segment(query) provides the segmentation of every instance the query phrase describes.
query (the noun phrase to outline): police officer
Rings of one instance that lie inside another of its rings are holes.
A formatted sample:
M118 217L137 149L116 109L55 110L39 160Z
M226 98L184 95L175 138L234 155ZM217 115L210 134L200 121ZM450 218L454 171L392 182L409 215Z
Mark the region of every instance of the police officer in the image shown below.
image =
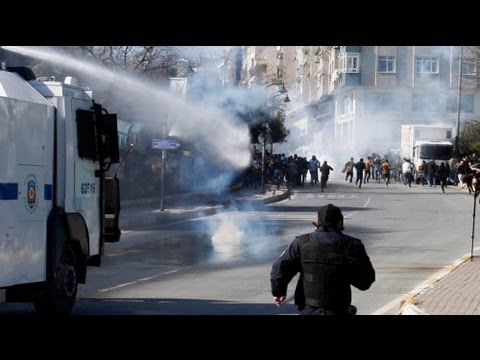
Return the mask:
M343 217L341 209L331 204L319 208L317 221L312 223L318 228L313 232L296 237L287 249L272 266L270 277L271 283L271 289L275 304L280 307L286 299L287 288L289 283L296 274L300 273L295 292L295 302L301 315L347 315L352 313L352 309L356 309L351 303L351 285L363 291L368 289L375 280L375 271L367 254L364 246L359 239L343 234Z

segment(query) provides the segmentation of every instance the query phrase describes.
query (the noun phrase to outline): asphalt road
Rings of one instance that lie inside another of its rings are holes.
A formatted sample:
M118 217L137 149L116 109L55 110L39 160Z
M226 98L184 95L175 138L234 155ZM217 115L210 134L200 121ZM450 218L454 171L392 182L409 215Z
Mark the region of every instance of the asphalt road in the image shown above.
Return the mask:
M295 189L291 199L256 208L231 209L225 212L168 225L145 227L140 230L124 232L120 243L108 244L102 267L89 269L87 285L80 285L73 315L268 315L297 314L292 299L295 282L289 287L289 301L280 309L272 304L269 279L270 266L296 235L313 230L312 222L319 207L331 202L342 209L345 217L345 232L362 240L376 270L377 279L370 289L364 292L353 289L353 302L358 308L358 315L393 315L398 313L400 302L404 295L433 274L470 250L473 202L467 193L450 187L444 195L439 188L416 186L409 188L400 183L393 183L387 188L384 183L369 182L360 189L340 179L332 178L323 194L317 186L306 185L304 189ZM28 305L4 304L3 312L24 314L33 311Z
M280 310L272 305L269 284L270 265L296 235L313 230L312 222L319 206L330 202L342 208L345 216L345 232L363 240L377 273L377 280L368 291L363 292L353 289L353 300L361 314L397 314L402 297L421 282L469 250L471 237L472 201L466 193L451 187L444 195L439 188L416 186L409 188L399 183L392 183L388 188L382 183L371 182L360 188L335 178L328 185L327 192L321 193L318 187L307 186L303 189L295 189L291 199L257 209L232 209L228 212L167 226L159 226L125 233L120 243L110 245L103 266L90 272L88 285L81 288L75 314L166 314L225 315L296 314L291 300ZM288 293L293 296L294 281Z

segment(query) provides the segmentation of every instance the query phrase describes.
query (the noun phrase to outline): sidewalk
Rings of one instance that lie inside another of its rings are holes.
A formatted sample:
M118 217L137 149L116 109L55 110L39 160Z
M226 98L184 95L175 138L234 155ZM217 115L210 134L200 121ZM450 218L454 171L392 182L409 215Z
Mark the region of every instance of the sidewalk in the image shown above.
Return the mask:
M436 273L426 280L405 296L400 305L399 314L402 315L480 315L480 247L473 248L473 258L469 252L448 266ZM468 191L466 187L453 187L461 191Z
M456 260L453 264L444 268L422 283L405 297L400 307L400 315L480 315L480 247L475 247L473 253L473 259L470 253L466 254L460 259Z
M283 200L289 197L288 189L283 185L277 190L275 186L270 185L266 185L264 195L260 189L245 188L224 194L203 194L199 193L168 196L164 197L164 210L161 211L161 198L143 199L123 202L120 214L119 224L121 230L128 230L148 225L161 224L180 221L195 217L211 215L233 206L261 205Z

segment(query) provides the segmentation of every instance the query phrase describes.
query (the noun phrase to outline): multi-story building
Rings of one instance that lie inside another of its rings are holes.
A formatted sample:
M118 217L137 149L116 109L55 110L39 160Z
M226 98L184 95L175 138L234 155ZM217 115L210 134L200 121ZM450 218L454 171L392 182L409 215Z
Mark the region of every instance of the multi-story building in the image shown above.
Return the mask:
M333 132L334 106L333 97L328 93L329 75L329 47L319 46L298 46L295 50L294 65L296 74L294 92L291 96L292 102L292 111L288 120L291 132L289 144L294 145L293 150L307 155L325 156L332 151L334 142Z
M353 155L357 154L362 155L370 151L380 152L399 147L401 125L408 123L446 125L456 129L456 125L471 119L478 119L480 114L480 95L479 80L476 66L477 62L478 50L472 47L428 46L341 46L331 48L330 67L331 73L329 91L335 98L335 110L334 123L336 148ZM462 66L461 87L459 87L459 70L461 49L462 51ZM457 102L459 98L461 111L457 113Z
M291 132L286 145L289 149L307 155L340 153L345 156L363 156L372 152L382 152L399 148L401 125L410 123L448 125L456 131L456 124L464 124L466 120L480 119L480 79L477 71L478 47L424 46L279 46L275 47L242 47L239 56L241 67L239 83L249 87L282 83L288 88L291 101L288 106L287 126ZM461 88L459 82L460 50L462 62ZM460 100L460 112L457 112L457 101Z
M294 47L270 46L247 46L236 48L236 52L240 52L240 61L237 62L237 67L240 67L240 75L239 84L248 88L261 86L269 89L272 88L268 93L272 94L278 90L278 87L294 84L295 80L294 58L295 56Z

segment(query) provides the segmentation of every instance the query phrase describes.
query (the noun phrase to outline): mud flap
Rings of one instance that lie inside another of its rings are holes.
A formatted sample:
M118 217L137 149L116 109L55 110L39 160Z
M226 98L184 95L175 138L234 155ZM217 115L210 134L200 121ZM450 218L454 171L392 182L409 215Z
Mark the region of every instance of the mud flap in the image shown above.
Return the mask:
M119 228L120 199L119 178L114 177L112 178L105 178L104 181L105 198L104 225L104 242L118 242L120 239L121 232Z

